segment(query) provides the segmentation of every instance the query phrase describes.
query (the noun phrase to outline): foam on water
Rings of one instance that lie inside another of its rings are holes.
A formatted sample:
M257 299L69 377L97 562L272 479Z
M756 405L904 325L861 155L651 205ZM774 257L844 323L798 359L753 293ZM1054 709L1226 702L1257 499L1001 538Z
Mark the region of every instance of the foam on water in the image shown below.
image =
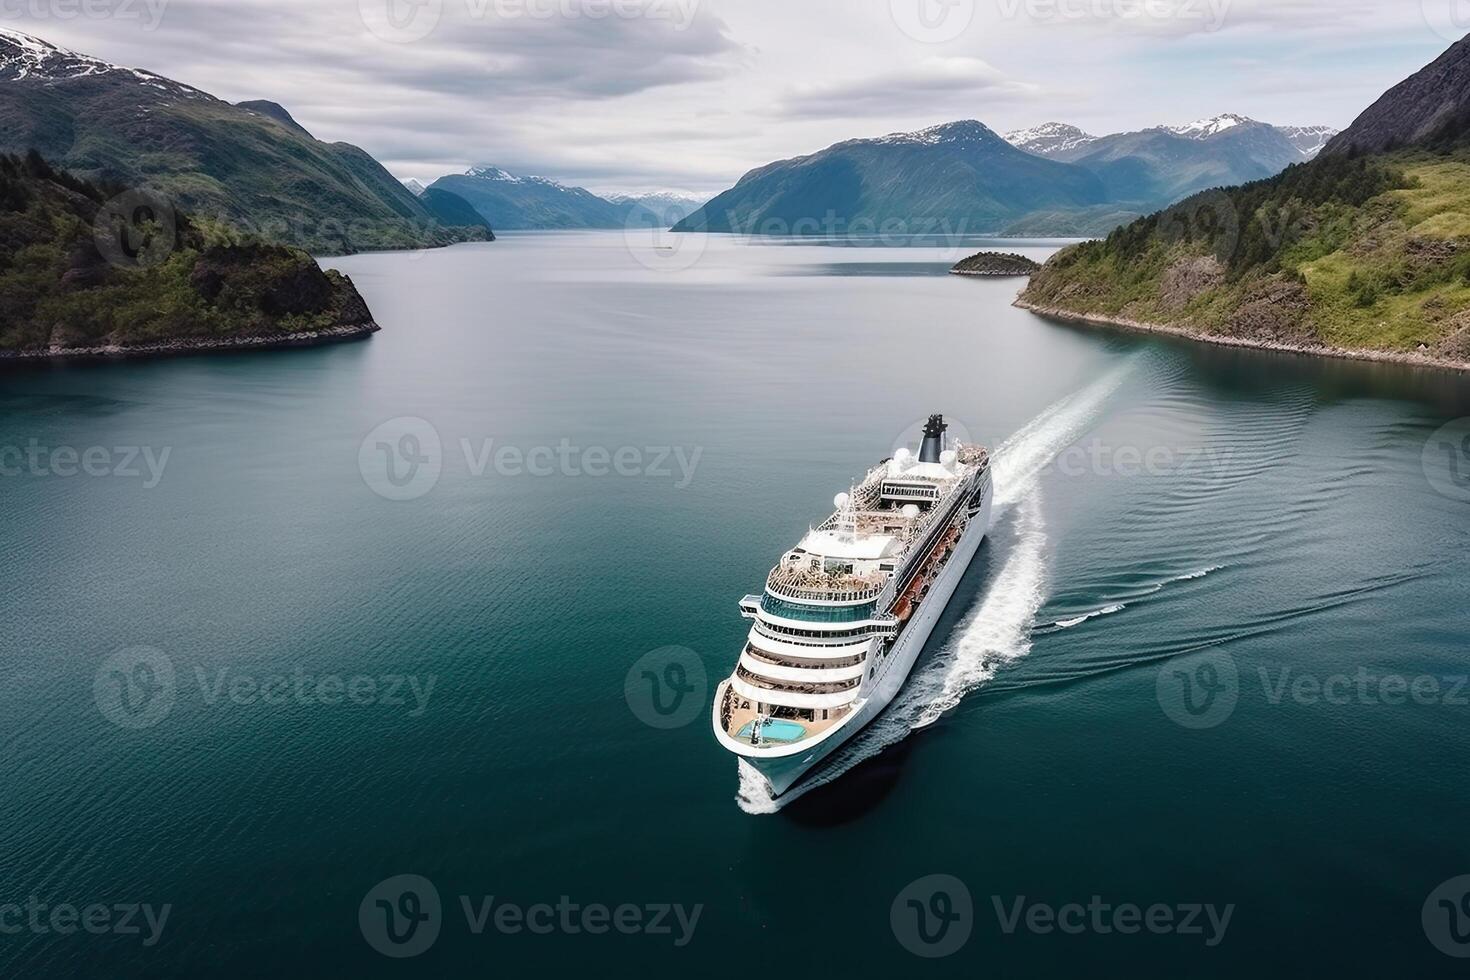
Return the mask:
M1060 620L1054 623L1053 627L1059 629L1067 629L1079 625L1091 619L1123 611L1127 606L1123 603L1118 603L1085 614L1081 616Z
M1096 424L1106 403L1138 365L1138 354L1080 391L1057 402L1022 427L996 451L993 462L996 485L989 544L1000 563L973 607L939 652L915 669L904 689L886 711L824 765L823 769L778 801L772 798L761 776L743 760L739 764L740 783L737 801L742 810L754 814L772 813L815 788L835 780L856 765L906 737L911 731L931 725L972 691L990 680L1001 667L1025 656L1031 650L1031 627L1047 596L1046 537L1038 475L1057 455L1081 438Z

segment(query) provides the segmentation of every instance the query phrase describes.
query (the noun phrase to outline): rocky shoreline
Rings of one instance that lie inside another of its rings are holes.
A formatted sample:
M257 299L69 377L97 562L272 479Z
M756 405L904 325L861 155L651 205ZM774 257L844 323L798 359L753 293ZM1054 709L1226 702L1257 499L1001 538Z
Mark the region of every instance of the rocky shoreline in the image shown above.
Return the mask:
M1427 354L1305 345L1226 336L1102 314L1082 314L1058 308L1038 305L1018 297L1012 305L1038 315L1067 322L1118 328L1135 332L1167 335L1220 346L1237 347L1300 355L1388 363L1461 372L1470 372L1470 362L1437 357Z
M105 360L173 356L207 352L240 351L313 346L364 339L382 328L375 322L370 320L362 323L274 336L255 336L220 338L180 338L146 344L64 348L60 347L15 351L0 351L0 364L29 364L69 360Z

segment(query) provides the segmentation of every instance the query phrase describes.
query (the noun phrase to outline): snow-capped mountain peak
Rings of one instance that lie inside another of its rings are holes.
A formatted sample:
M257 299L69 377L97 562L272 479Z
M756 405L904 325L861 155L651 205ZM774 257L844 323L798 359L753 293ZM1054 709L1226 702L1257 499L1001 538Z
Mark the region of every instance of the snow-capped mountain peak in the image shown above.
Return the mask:
M466 171L466 176L474 177L479 179L497 181L514 184L528 184L533 183L556 187L565 187L560 182L545 177L532 175L520 176L514 175L501 168L485 164L479 164Z
M515 183L520 181L521 179L498 167L481 164L469 168L466 172L466 176L489 180L495 180Z
M1004 137L1006 141L1020 149L1030 152L1045 155L1067 151L1097 141L1096 137L1072 125L1054 122L1048 122L1039 126L1007 133Z
M1277 128L1307 160L1318 155L1332 138L1338 134L1339 130L1326 126L1283 126Z
M998 138L993 130L976 120L963 120L938 125L911 132L896 132L872 140L860 141L878 144L917 144L929 146L963 143L982 143Z
M401 179L401 184L415 196L422 196L427 189L423 183L415 178Z
M0 28L0 81L58 82L117 73L127 74L147 87L169 94L193 98L213 99L206 93L150 72L114 65L96 58L65 49L39 38L13 30Z
M1234 113L1227 113L1217 116L1198 120L1182 126L1163 127L1176 134L1193 139L1206 139L1240 126L1256 124L1255 120Z

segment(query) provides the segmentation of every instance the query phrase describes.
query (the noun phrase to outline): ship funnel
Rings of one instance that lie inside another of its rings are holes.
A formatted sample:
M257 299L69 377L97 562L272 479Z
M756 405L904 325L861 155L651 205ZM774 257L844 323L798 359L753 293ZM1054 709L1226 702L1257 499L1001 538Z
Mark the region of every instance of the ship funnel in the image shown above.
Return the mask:
M920 462L931 463L939 463L944 449L944 435L948 427L941 414L930 415L923 431L923 440L919 455Z

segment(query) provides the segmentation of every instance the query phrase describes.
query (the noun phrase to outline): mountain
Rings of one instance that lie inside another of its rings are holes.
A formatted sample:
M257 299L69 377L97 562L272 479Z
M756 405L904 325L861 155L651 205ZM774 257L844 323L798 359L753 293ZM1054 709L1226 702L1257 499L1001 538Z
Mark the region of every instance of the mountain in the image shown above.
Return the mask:
M1305 161L1315 158L1338 132L1336 128L1325 126L1277 126L1278 131L1302 154Z
M624 227L651 227L668 228L699 209L704 203L703 199L665 192L639 195L608 195L607 200L624 208Z
M245 109L272 118L303 135L310 137L310 133L296 121L284 107L277 103L266 100L251 100L236 103L237 107Z
M421 197L427 188L423 183L414 178L408 178L401 181L405 188L409 190L415 197Z
M1204 192L1092 242L1061 250L1031 281L1019 304L1058 316L1167 330L1217 342L1388 358L1419 357L1470 368L1470 112L1470 41L1467 37L1432 64L1386 94L1312 161L1291 166L1280 175L1229 189Z
M495 228L520 230L540 230L651 227L667 228L698 208L702 202L697 199L670 193L599 196L584 188L566 185L546 177L514 175L498 167L481 164L460 175L448 175L434 182L430 188L453 192L468 201Z
M486 241L494 241L494 233L486 220L468 201L456 194L439 188L430 188L424 190L419 196L421 203L440 224L450 227L464 227L482 230Z
M33 147L49 160L85 178L126 187L151 187L170 197L178 208L266 238L322 252L349 252L363 249L423 247L480 237L479 231L442 227L418 200L363 150L349 144L319 142L276 103L260 101L232 105L198 89L146 71L116 66L14 31L0 29L0 152L24 153Z
M136 194L119 207L116 187L105 190L52 167L33 151L24 158L0 154L0 358L50 356L61 351L139 352L296 344L363 336L377 329L363 300L346 277L322 269L307 253L292 248L230 239L218 225L197 223L184 213L173 212L161 195Z
M495 228L502 230L612 228L624 226L625 209L580 187L570 187L544 177L516 176L496 167L481 164L462 174L442 177L432 183L429 188L452 192L467 201Z
M1275 127L1235 114L1226 114L1183 125L1095 137L1067 124L1053 123L1007 135L1007 140L1027 151L1082 166L1097 175L1105 185L1109 200L1140 212L1167 205L1200 190L1261 179L1314 156L1334 131L1326 127Z
M1457 141L1470 124L1470 47L1463 41L1454 45L1433 63L1387 92L1355 120L1349 128L1332 139L1323 152L1329 154L1378 153L1404 146Z
M752 234L842 234L863 233L952 234L997 232L1036 210L1085 208L1105 203L1106 193L1101 181L1085 169L1018 150L982 123L971 120L942 125L916 132L842 142L812 154L772 163L749 172L739 182L675 226L676 231L706 230Z
M1089 134L1075 126L1054 122L1049 122L1037 127L1007 133L1004 138L1014 146L1025 151L1045 156L1059 152L1073 150L1096 141L1097 137Z

